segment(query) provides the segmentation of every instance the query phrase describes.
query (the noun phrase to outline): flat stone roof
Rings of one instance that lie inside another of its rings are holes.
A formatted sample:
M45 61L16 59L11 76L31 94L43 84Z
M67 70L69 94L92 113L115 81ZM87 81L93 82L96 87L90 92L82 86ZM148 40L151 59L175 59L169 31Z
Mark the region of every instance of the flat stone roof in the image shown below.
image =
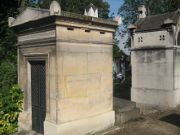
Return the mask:
M164 27L163 28L164 22L168 19L169 19L173 22L171 23L177 24L178 21L180 16L180 10L177 10L173 12L169 12L162 14L147 16L146 18L142 18L138 20L137 21L134 25L136 26L136 32L148 31L155 30L163 29Z
M50 11L47 9L43 9L37 8L27 7L24 11L19 14L19 16L17 16L11 24L10 27L16 29L19 27L23 26L23 27L27 26L26 29L29 25L30 26L41 23L51 23L55 22L55 20L63 19L73 21L85 22L94 24L95 25L103 25L108 27L112 27L114 28L118 26L118 22L113 20L107 19L99 18L88 16L83 15L69 12L63 11L61 11L61 15L50 15Z

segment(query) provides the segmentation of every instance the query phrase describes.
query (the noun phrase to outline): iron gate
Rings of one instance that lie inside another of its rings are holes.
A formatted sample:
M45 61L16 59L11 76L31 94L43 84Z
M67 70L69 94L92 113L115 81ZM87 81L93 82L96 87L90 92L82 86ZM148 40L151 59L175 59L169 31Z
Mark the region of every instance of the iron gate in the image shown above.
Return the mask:
M46 111L46 89L45 70L46 72L45 65L45 61L31 61L31 92L32 110L32 130L33 130L39 133L43 133L44 131L44 124L43 124L45 119Z

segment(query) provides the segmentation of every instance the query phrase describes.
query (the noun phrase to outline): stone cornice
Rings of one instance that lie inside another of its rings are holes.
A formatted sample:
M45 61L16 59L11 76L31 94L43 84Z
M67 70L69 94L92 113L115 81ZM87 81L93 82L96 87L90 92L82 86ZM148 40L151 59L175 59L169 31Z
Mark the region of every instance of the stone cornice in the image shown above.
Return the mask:
M58 43L57 42L71 43L75 43L88 44L88 43L102 45L107 45L112 46L113 44L114 43L105 42L101 41L103 42L93 41L95 42L81 41L75 40L77 41L73 40L63 40L59 39L57 40L54 38L46 38L48 39L35 40L31 41L33 40L20 42L17 44L18 47L23 48L35 47L42 46L54 46Z
M103 29L109 28L113 30L111 31L115 31L115 30L118 25L116 21L109 20L105 19L92 17L81 15L76 14L67 12L62 12L62 15L60 16L55 15L53 16L49 16L35 20L34 20L18 25L10 27L13 28L16 33L22 33L32 31L37 29L54 28L57 26L58 22L67 22L67 26L69 21L69 23L71 23L86 24L94 26L102 27L102 29L105 28Z
M156 45L158 46L151 46L137 47L132 48L129 50L134 51L147 50L155 50L168 49L179 49L180 47L174 46L175 45L167 46L162 46L158 45L160 46Z

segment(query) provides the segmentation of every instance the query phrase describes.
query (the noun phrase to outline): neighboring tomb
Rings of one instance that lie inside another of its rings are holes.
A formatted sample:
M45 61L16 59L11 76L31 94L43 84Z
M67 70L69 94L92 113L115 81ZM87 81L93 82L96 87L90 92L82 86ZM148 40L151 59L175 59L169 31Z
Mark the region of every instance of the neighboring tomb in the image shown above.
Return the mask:
M131 33L131 50L132 50L131 54L132 74L132 80L131 99L141 106L150 106L164 108L175 107L180 105L180 46L179 42L180 28L180 11L178 10L173 12L169 12L164 14L150 16L146 16L146 10L144 6L139 7L139 18L135 24L129 26Z
M114 125L115 118L113 108L112 62L112 56L113 34L118 24L116 21L97 18L97 14L93 17L82 15L61 11L61 8L57 2L53 2L50 7L50 11L45 9L26 8L16 19L10 18L9 24L17 34L18 38L17 48L18 46L18 81L21 88L24 92L24 102L23 111L20 115L19 120L19 130L31 130L48 135L79 135L90 134L105 129Z

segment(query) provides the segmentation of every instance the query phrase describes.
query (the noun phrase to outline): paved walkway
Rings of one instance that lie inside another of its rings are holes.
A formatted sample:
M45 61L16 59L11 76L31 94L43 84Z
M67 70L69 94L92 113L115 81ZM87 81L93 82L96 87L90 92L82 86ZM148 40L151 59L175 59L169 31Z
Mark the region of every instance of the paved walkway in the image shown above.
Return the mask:
M180 135L180 107L179 109L158 113L152 114L147 116L143 116L137 120L126 123L127 124L120 125L111 131L105 131L107 132L102 134L105 135Z

